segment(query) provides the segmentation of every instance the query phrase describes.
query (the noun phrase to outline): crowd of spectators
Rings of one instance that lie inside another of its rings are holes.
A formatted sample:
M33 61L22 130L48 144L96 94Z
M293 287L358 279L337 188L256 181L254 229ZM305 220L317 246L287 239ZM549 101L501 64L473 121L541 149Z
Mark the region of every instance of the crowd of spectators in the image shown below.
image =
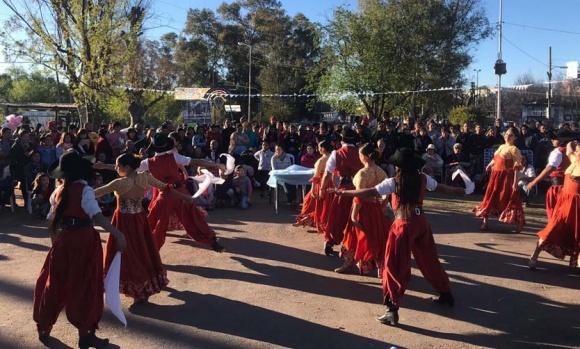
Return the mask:
M358 119L354 124L328 124L324 122L297 125L278 121L273 116L269 122L251 123L242 118L239 122L225 120L222 125L175 126L168 121L157 127L140 123L125 129L120 121L101 125L96 129L88 124L81 128L73 124L63 129L52 120L45 131L40 127L32 128L25 123L14 132L9 128L2 129L0 139L0 204L4 209L17 184L25 201L35 200L32 206L39 217L43 215L46 208L38 199L47 197L53 185L44 184L47 169L62 153L71 149L105 163L114 163L116 157L125 152L151 157L154 153L150 145L157 132L176 139L176 151L188 157L222 162L221 153L233 154L239 167L232 178L227 178L224 186L204 196L206 200L199 203L211 210L216 204L227 205L233 202L242 208L250 208L253 191L257 190L260 197L266 195L266 184L270 170L286 168L294 164L312 168L319 157L317 143L328 139L336 148L340 147L341 132L344 127L352 127L359 136L359 144L371 142L376 144L381 154L377 164L392 177L394 169L387 159L400 147L411 147L426 160L424 171L440 181L450 182L449 174L457 169L461 169L477 180L484 171L483 157L485 149L496 147L504 142L502 134L507 126L514 126L521 131L515 143L520 150L530 150L533 154L532 169L544 167L552 147L549 129L539 121L517 125L505 125L498 119L490 128L480 124L453 125L432 120L424 121L408 118L396 123L383 120ZM114 171L100 171L95 185L105 184L117 177ZM296 188L288 185L285 189L290 204L297 205ZM105 197L101 202L104 210L113 211L114 200ZM199 173L199 169L185 168L184 179ZM574 131L578 129L577 123L559 125ZM530 178L532 173L528 168L521 178ZM196 191L195 183L190 184L191 190Z

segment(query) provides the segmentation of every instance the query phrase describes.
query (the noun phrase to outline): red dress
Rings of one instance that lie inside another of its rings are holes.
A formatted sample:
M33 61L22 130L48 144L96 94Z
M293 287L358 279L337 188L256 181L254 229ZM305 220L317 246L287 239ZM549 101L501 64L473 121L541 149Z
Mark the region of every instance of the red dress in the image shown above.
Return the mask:
M472 210L477 217L487 217L491 215L499 216L499 221L514 224L521 225L525 224L525 220L523 208L520 196L518 190L513 190L514 176L514 161L511 159L505 159L496 153L494 157L494 165L485 195L481 204Z
M141 172L133 179L127 177L118 179L94 191L97 197L114 191L117 199L117 207L113 215L111 224L125 234L127 248L121 255L120 286L119 292L138 300L143 300L156 293L160 292L169 282L158 251L156 247L140 199L124 198L129 192L132 197L142 197L148 184L161 188L166 187L163 183L156 180L147 172ZM106 275L117 252L117 240L109 235L106 244L104 263L104 271Z
M296 223L303 226L316 227L315 216L316 205L318 200L315 199L312 194L313 192L317 193L320 189L321 178L317 177L313 177L309 182L313 183L312 188L306 195L304 199L302 208L300 214L296 218Z
M206 221L204 211L199 208L195 203L188 203L175 196L168 192L161 192L154 197L149 206L150 213L147 218L150 227L158 250L160 250L164 243L169 225L170 215L175 214L189 237L198 242L206 245L210 245L217 241L215 231L209 227ZM180 183L182 177L179 172L179 168L173 154L168 153L148 159L149 171L156 179L166 183ZM185 187L181 186L176 190L186 195L190 195Z
M341 251L342 256L346 258L353 258L357 263L361 273L365 274L373 270L375 266L378 266L380 271L382 270L384 255L388 233L391 223L390 218L385 215L381 201L377 198L354 198L353 203L344 232ZM354 178L354 182L356 189L372 188L387 178L386 173L379 167L375 165L361 169ZM350 218L355 204L357 204L361 206L356 219L363 228L362 230L354 226Z
M559 259L563 259L567 256L571 256L570 265L574 267L580 266L578 259L580 251L580 178L566 175L563 187L559 196L554 212L545 228L538 233L539 239L539 247Z
M332 202L329 207L326 225L324 232L324 237L327 244L340 245L344 237L343 232L349 219L349 215L353 199L352 197L340 196L335 195ZM354 176L363 166L359 159L358 150L355 146L343 146L335 152L336 170L340 179L339 189L351 190L356 189L352 182Z
M103 295L104 291L103 272L103 256L100 236L93 226L74 228L63 228L57 236L46 258L36 283L34 294L34 306L33 317L39 333L49 333L63 308L66 308L66 315L71 324L79 330L79 334L83 335L97 328L103 311ZM68 204L63 214L67 219L72 218L86 220L90 219L89 215L82 209L81 202L83 190L86 184L82 182L73 182L67 190ZM63 190L62 186L56 189L56 198L58 202Z
M329 209L331 205L335 195L327 190L334 186L333 185L332 181L328 181L326 185L323 189L323 196L318 200L316 200L314 218L316 225L318 233L323 234L327 228L329 216Z

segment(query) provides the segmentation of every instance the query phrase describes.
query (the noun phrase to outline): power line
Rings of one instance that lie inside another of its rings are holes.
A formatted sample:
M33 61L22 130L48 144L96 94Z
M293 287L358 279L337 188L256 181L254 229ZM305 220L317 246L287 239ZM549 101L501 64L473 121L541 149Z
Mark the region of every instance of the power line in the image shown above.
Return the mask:
M549 66L545 63L534 57L523 50L506 38L504 34L503 36L503 39L514 47L521 52L530 58L543 65L547 67Z
M505 21L502 23L514 26L518 26L520 27L533 29L546 31L562 33L576 35L580 35L580 32L576 32L564 30L548 28L532 26L528 25L514 23L506 22Z

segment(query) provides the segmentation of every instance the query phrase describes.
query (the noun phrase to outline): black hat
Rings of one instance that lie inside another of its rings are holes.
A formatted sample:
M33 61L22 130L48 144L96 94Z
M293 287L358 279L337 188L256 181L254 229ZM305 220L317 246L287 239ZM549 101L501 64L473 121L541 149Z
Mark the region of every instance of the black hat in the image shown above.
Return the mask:
M556 133L550 136L551 139L556 139L562 143L566 143L577 139L580 137L580 134L567 129L559 129L559 130L555 132Z
M74 151L67 151L60 157L58 162L51 164L47 171L50 177L55 179L66 178L88 179L92 169L93 163L92 161L82 156L78 153Z
M345 128L341 133L343 143L344 142L348 144L355 144L359 139L358 134L353 130L349 128Z
M174 140L171 138L165 135L161 134L156 134L154 138L153 145L153 147L155 152L160 153L166 152L172 150L174 147Z
M388 161L395 166L400 168L411 169L421 169L425 164L425 160L410 148L399 148L394 154L389 157Z

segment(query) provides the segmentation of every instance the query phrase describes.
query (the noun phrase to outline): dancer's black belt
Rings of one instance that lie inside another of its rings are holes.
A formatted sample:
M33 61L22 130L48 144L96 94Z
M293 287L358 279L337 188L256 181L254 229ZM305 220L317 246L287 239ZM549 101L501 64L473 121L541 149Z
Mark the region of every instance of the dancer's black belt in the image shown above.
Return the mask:
M411 218L414 216L419 216L424 213L424 211L422 207L415 207L411 212L411 216L407 215L407 213L400 209L396 210L395 211L394 213L395 219L406 219Z
M88 227L92 227L93 223L92 219L79 218L71 217L65 217L63 218L62 218L59 224L62 229L75 229Z
M550 177L551 184L554 185L563 185L564 183L564 178L562 177Z
M340 184L352 184L353 182L353 176L341 176L340 179Z
M183 185L181 181L175 181L177 182L173 183L173 188L177 189L181 187L183 186L181 185Z

